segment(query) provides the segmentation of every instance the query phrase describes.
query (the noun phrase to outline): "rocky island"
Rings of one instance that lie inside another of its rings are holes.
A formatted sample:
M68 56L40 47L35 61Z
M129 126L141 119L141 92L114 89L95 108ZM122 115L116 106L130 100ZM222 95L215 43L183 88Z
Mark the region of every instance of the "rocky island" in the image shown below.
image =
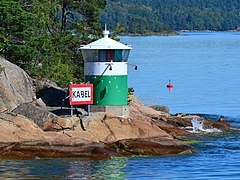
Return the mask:
M74 116L70 117L70 110L66 107L61 109L62 100L65 95L64 90L47 81L34 80L25 72L17 66L0 57L0 64L1 68L0 75L0 129L1 133L0 138L0 158L7 158L21 159L32 158L47 158L70 157L99 158L110 158L120 156L137 156L141 155L152 156L170 155L193 154L198 152L194 148L181 141L179 137L195 135L187 129L192 127L192 119L197 119L201 120L206 128L217 128L223 130L232 128L222 117L221 121L212 121L199 116L187 115L172 115L166 111L158 111L156 106L151 108L143 105L137 98L132 95L129 96L129 116L123 116L119 117L105 113L91 113L89 117L83 108L76 108Z

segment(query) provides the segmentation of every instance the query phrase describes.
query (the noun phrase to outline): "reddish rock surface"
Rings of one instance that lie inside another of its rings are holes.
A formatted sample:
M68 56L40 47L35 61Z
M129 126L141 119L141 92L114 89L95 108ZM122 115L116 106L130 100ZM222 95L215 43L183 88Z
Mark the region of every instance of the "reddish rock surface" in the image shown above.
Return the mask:
M34 88L31 78L23 71L16 66L6 61L1 59L1 64L4 68L4 71L0 72L0 133L0 157L15 158L76 157L99 158L111 158L115 156L127 156L144 155L155 156L168 155L191 154L197 152L191 147L176 139L179 136L190 136L193 134L185 129L191 126L191 119L196 118L201 119L205 128L211 128L228 129L232 127L225 121L217 122L210 121L198 116L186 116L188 115L172 116L165 112L157 111L151 108L146 107L133 96L128 97L130 101L129 108L130 113L128 117L117 117L110 114L100 113L96 113L80 118L76 115L72 117L68 116L57 116L48 111L44 105L40 104L35 99ZM12 99L13 95L16 99Z
M185 144L178 140L170 138L164 137L157 137L155 138L148 138L132 139L128 139L120 140L118 141L113 143L116 147L117 145L118 152L122 155L130 156L135 155L148 155L153 156L174 155L193 154L197 153L197 151Z
M0 143L0 154L8 158L48 158L71 157L75 157L98 158L111 158L119 156L131 156L142 155L151 156L174 155L193 154L197 153L194 149L185 144L180 141L170 138L159 137L155 138L126 139L110 143L100 143L83 140L79 138L61 138L63 139L56 138L46 139L35 141L22 142L8 143Z
M18 115L2 113L0 115L0 129L3 133L0 137L0 156L11 158L24 158L65 157L109 158L117 156L132 156L141 155L154 156L171 155L190 154L197 153L192 147L174 138L177 135L191 135L191 133L183 129L183 128L191 125L191 119L199 116L188 116L178 117L156 111L148 108L144 106L135 99L130 104L130 117L115 117L109 114L101 113L97 113L83 119L84 130L81 128L79 117L59 117L47 123L46 131L43 130L31 120L22 115ZM213 122L203 119L204 123L209 127L231 128L226 122Z

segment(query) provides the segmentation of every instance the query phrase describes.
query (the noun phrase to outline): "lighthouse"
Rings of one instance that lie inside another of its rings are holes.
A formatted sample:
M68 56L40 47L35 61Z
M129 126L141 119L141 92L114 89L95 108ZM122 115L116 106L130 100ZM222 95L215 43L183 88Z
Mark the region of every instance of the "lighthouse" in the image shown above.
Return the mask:
M109 31L105 29L103 32L103 38L95 41L89 44L81 46L81 50L83 55L84 61L84 70L85 82L93 84L93 104L91 107L91 112L108 112L112 114L120 116L124 115L128 115L128 74L127 76L128 59L130 51L132 48L129 46L116 41L108 37Z

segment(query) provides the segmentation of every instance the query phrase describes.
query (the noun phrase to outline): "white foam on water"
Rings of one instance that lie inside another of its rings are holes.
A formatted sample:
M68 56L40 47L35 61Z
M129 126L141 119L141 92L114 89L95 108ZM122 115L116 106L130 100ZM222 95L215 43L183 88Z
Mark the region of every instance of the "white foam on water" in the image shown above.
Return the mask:
M211 129L204 128L204 126L203 121L200 120L196 118L194 118L191 120L192 126L192 131L190 132L195 133L218 133L222 132L222 131L216 128L209 128Z

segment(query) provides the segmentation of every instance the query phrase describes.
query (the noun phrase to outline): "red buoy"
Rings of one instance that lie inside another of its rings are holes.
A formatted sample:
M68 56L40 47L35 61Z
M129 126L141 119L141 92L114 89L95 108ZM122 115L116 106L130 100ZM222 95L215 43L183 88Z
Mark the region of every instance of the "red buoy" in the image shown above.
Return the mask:
M171 84L167 84L167 88L173 88L173 85Z
M168 89L173 88L173 86L170 81L170 79L168 85L167 83L167 88L170 88Z

